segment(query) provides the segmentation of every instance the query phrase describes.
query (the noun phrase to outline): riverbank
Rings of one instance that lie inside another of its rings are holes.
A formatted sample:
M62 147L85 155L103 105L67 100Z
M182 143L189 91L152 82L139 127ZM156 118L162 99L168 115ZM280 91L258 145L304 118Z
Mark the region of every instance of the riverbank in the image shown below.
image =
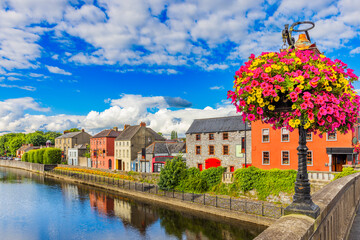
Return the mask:
M83 179L75 178L73 174L65 175L56 174L55 171L43 171L34 170L25 164L23 166L20 161L18 164L5 164L5 160L0 160L0 166L13 167L44 174L45 176L59 179L75 183L83 184L99 188L118 193L122 195L157 204L162 204L181 211L190 212L196 212L204 216L209 214L215 217L220 217L224 219L230 219L252 223L265 226L270 226L274 221L274 219L257 215L249 214L241 212L228 210L223 208L218 208L211 206L198 204L194 202L187 202L179 199L162 196L142 191L140 192L119 187L120 183L110 185L100 181L96 182L96 178L96 177L82 175ZM111 183L116 183L114 179L108 181L114 181ZM95 181L88 181L90 179L95 180ZM135 184L135 190L137 185ZM248 203L251 208L250 203ZM142 185L143 189L144 185Z

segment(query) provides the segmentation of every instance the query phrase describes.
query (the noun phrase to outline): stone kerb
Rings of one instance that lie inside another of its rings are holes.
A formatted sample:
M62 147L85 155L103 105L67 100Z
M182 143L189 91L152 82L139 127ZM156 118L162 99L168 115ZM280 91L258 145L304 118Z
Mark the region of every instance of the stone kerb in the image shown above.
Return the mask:
M309 217L302 215L290 215L282 217L257 237L256 239L270 240L307 239L345 239L349 232L359 204L360 195L360 172L349 176L347 176L332 182L320 190L313 194L312 199L321 208L319 217L315 220Z

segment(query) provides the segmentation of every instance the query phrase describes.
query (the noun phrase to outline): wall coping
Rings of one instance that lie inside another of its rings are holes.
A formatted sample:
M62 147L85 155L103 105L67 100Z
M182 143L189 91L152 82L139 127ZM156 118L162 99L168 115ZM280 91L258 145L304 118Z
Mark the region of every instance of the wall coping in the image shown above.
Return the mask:
M334 208L339 200L344 194L360 177L360 173L356 173L339 179L330 183L312 195L312 199L320 208L320 215L316 220L304 215L293 214L291 215L283 216L257 237L256 240L271 240L290 239L294 240L297 239L301 240L306 239L310 239L315 232L328 215ZM341 229L338 229L344 236L348 230Z

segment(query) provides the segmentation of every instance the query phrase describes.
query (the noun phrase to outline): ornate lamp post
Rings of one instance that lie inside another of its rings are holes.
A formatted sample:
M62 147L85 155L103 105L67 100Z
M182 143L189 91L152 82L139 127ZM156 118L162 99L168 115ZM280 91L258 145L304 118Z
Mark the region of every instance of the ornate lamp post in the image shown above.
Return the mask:
M304 128L305 122L302 118L300 125L298 128L299 135L298 158L298 169L297 176L295 184L295 193L293 197L293 201L285 210L285 215L292 214L303 214L309 216L316 219L320 212L320 208L312 201L310 193L311 189L310 184L308 177L307 166L307 159L308 149L306 143L307 129ZM307 49L312 50L316 54L320 54L320 51L317 49L316 44L311 44L309 35L308 31L314 28L315 24L312 22L306 21L302 22L297 22L291 25L290 29L289 31L287 23L282 33L283 37L284 45L288 43L290 49L298 49L302 50ZM275 106L275 111L282 111L286 112L291 110L291 106L287 106L292 103L286 98L287 102L278 102L279 104ZM291 35L292 31L297 32L305 32L306 36L301 34L298 41L296 43ZM312 26L306 29L299 30L295 30L294 27L301 24L311 24Z
M290 132L298 128L299 134L298 159L298 171L295 186L295 193L292 204L285 209L285 214L297 213L306 215L315 218L319 215L319 208L311 199L307 168L307 157L308 149L306 145L307 132L322 133L337 131L343 134L352 129L357 122L358 113L360 109L360 98L353 89L352 83L358 80L352 69L348 69L346 64L337 59L333 61L320 53L315 44L311 43L308 31L314 27L314 22L296 22L289 28L287 24L282 33L285 47L279 52L264 52L257 57L253 53L235 74L234 90L228 92L228 96L236 107L237 111L242 113L244 122L261 121L272 125L274 129L287 128ZM294 31L294 27L301 24L311 24L310 28ZM306 33L301 34L296 42L291 35L293 31Z

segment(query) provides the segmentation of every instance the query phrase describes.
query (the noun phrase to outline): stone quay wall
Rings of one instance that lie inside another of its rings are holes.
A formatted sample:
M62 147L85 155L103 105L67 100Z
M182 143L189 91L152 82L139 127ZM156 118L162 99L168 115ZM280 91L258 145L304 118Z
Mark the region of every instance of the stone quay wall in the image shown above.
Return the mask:
M0 160L0 166L18 168L33 171L39 172L43 172L51 170L57 166L57 164L51 165L47 165L35 163L25 162L13 160Z
M273 224L256 238L256 240L275 240L317 239L331 240L336 239L347 239L359 205L360 197L360 173L356 173L339 179L327 185L312 195L313 202L320 207L320 214L316 220L306 216L294 214L285 216L281 218Z

